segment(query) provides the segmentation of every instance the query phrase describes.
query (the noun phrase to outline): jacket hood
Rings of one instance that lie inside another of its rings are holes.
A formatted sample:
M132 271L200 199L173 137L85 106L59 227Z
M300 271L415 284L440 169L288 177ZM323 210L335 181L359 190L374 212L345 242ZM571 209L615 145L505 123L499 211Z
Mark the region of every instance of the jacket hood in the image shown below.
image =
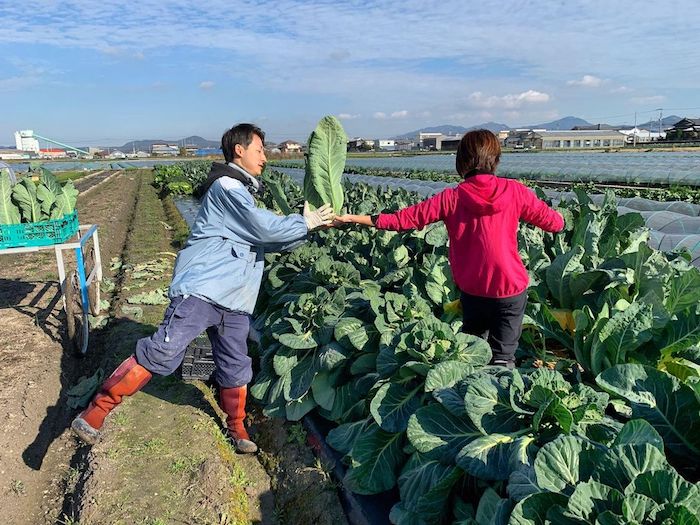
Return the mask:
M506 180L499 178L492 174L478 174L468 178L458 186L459 198L472 211L481 216L492 215L500 212L510 205L510 200L507 194L508 185Z

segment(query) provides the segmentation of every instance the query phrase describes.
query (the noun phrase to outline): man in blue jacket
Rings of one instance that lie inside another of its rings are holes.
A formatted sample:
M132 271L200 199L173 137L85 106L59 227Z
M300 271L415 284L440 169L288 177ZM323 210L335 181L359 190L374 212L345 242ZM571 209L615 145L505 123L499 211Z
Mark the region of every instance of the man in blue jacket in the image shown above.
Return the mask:
M201 206L186 244L177 257L169 293L171 302L157 331L150 337L139 340L134 354L124 361L105 382L87 408L73 420L72 428L85 443L94 444L99 438L104 419L123 397L136 393L155 375L167 375L176 370L183 360L187 345L205 330L211 342L216 369L215 379L219 387L219 403L227 418L227 434L239 453L253 453L257 451L244 426L247 385L252 379L251 358L246 354L250 318L256 302L263 274L265 252L290 250L304 242L310 231L332 224L334 213L328 204L312 212L305 203L303 214L281 216L256 206L254 196L262 190L258 179L266 163L263 131L252 124L238 124L222 136L222 149L227 164L215 163L201 191Z

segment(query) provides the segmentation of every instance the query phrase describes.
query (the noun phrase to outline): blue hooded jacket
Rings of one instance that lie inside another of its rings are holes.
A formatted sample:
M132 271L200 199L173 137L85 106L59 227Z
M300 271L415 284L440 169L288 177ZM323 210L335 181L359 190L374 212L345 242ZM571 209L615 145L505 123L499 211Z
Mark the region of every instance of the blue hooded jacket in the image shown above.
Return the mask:
M297 214L280 216L268 210L258 208L248 187L255 191L258 182L236 164L213 163L212 174L222 175L213 182L202 198L201 206L185 246L178 254L169 293L171 299L180 295L192 295L230 310L252 314L256 303L263 274L265 253L291 250L304 242L309 234L303 215ZM252 179L250 185L240 182L240 172L248 179Z

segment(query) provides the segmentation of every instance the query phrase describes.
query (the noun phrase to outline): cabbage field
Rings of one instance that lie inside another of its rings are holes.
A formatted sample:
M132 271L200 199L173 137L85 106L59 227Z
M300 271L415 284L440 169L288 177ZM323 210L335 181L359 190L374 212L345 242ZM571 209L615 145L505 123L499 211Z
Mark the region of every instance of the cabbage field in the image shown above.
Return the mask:
M260 366L250 390L269 416L296 421L306 416L325 418L334 425L326 441L343 456L346 469L343 485L357 494L398 494L389 519L396 524L699 524L700 495L700 272L684 253L665 253L649 247L649 234L639 213L618 214L616 196L610 191L597 203L580 189L558 205L567 222L563 233L551 234L523 225L519 233L520 252L531 276L527 314L518 354L521 366L514 370L488 365L491 355L487 342L461 332L461 316L454 302L458 297L447 262L447 232L441 223L410 234L350 228L318 232L309 243L287 254L267 255L266 275L256 313L256 325L262 334L259 350ZM344 182L344 199L348 213L367 214L394 210L422 199L416 192ZM264 205L278 212L301 209L304 190L288 176L267 170ZM196 169L156 168L157 184L173 193L189 193L205 178L206 164Z

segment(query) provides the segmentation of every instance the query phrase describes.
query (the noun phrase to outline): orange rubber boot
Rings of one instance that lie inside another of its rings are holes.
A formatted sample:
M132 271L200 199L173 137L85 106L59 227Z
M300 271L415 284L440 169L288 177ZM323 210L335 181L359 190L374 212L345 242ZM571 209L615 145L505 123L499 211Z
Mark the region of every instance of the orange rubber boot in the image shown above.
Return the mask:
M92 445L97 442L100 436L100 430L107 415L121 402L123 397L133 395L145 386L153 375L137 363L136 358L132 355L123 362L119 366L104 383L87 408L76 417L70 426L82 441Z
M258 449L257 445L251 440L244 426L243 422L246 414L245 409L245 405L247 393L247 385L231 388L220 388L219 393L219 403L221 408L226 414L227 434L238 452L245 453L255 453Z

